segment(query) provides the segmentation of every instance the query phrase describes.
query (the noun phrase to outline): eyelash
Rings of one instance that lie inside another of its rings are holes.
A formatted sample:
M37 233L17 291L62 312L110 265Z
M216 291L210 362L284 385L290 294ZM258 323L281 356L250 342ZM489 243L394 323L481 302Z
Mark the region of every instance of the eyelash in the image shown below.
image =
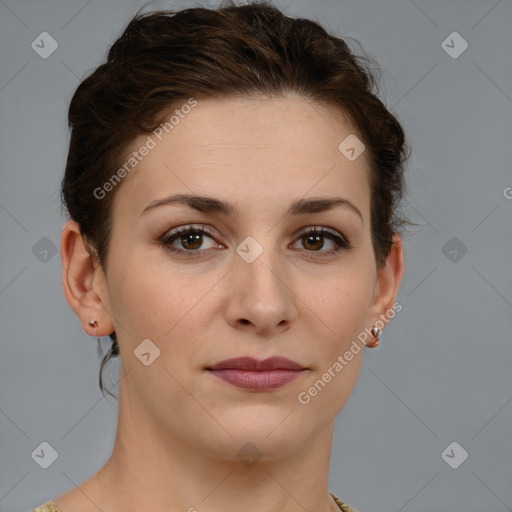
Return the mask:
M184 255L191 258L204 256L205 252L217 249L191 250L179 249L170 245L182 235L191 233L205 235L215 240L214 233L204 226L199 227L183 226L176 229L170 232L165 233L159 240L160 244L167 250L178 255ZM347 239L325 228L320 228L314 227L305 230L300 233L297 239L298 240L306 236L311 236L320 235L336 243L338 247L336 249L328 251L314 251L303 249L304 253L317 253L308 257L313 258L319 258L332 256L344 250L349 250L353 247Z

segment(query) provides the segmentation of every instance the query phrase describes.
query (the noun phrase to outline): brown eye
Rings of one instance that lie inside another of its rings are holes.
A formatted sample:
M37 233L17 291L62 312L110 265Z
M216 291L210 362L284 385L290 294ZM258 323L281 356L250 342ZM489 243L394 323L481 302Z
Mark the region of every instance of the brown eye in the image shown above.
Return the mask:
M301 247L295 247L299 249L304 249L302 252L310 257L326 257L331 256L344 249L350 249L352 246L345 237L336 231L325 228L315 228L317 227L303 231L296 243L300 243Z
M204 227L183 226L167 233L160 238L160 242L165 248L174 253L187 256L202 256L211 251L211 249L224 248L221 244L217 243L214 238L212 233Z
M188 250L196 250L200 248L203 242L202 237L203 239L203 234L194 233L190 233L181 236L180 241L183 247Z
M323 237L320 235L316 235L308 234L302 236L303 244L304 247L309 250L318 250L322 248L324 244Z

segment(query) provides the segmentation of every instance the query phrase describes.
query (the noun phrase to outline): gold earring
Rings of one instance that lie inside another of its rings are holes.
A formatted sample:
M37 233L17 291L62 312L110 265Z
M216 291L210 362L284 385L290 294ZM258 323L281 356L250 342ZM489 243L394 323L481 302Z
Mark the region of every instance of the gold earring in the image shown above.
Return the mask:
M379 346L380 342L380 337L382 333L382 329L379 328L375 326L373 326L370 330L370 331L373 337L374 335L375 340L374 345L373 343L372 348Z
M92 320L88 322L89 326L94 327L92 328L97 328L98 326L98 322L96 320Z

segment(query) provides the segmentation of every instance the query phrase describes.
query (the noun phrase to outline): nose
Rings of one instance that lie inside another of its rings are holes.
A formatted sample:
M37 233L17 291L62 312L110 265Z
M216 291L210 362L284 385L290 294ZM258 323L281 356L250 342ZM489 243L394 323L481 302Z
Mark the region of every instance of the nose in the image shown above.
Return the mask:
M264 251L253 263L248 263L241 258L237 260L230 276L228 303L225 312L228 324L238 330L243 330L264 336L281 333L289 329L297 315L296 299L290 279L282 264Z

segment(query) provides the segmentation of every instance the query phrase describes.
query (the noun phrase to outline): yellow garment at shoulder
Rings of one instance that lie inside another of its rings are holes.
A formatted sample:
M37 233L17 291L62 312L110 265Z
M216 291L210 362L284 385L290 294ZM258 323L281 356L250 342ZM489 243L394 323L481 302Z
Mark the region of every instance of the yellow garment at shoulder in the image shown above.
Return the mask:
M332 493L330 493L332 497L342 512L358 512L357 510L350 506L345 503Z
M32 510L32 512L63 512L51 501L49 501ZM331 495L342 512L359 512L340 500L338 497L331 493Z
M63 512L51 501L49 501L32 510L32 512Z

